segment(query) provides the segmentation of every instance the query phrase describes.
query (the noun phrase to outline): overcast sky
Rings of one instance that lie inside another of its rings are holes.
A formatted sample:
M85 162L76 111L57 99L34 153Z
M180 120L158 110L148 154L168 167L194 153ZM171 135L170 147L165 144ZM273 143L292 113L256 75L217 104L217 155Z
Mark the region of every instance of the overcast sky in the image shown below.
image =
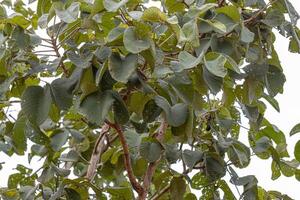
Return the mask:
M279 127L286 135L287 141L289 148L290 155L293 155L293 149L295 144L300 138L300 134L290 138L288 134L292 127L296 124L300 122L300 65L300 54L293 54L288 52L288 40L277 34L275 46L282 64L285 75L287 80L284 87L284 94L276 96L280 106L281 112L279 113L269 106L266 113L266 118L272 123ZM288 178L281 176L278 180L274 181L271 180L271 160L266 161L258 159L252 159L250 166L245 169L237 171L240 176L252 174L256 176L259 181L259 185L268 190L277 190L287 194L296 199L300 197L300 183L296 181L294 177ZM12 169L18 164L23 164L35 169L40 166L34 165L30 166L27 162L27 156L21 157L15 156L9 157L2 153L0 153L1 158L0 162L5 162L3 168L0 172L0 186L6 186L8 177L13 171ZM300 12L300 0L290 0L298 12ZM241 134L245 136L248 133L244 131Z

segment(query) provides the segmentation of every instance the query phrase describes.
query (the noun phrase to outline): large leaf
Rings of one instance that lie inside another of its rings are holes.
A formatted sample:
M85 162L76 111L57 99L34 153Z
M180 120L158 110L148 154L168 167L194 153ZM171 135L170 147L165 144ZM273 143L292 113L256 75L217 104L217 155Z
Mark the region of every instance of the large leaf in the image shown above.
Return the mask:
M26 116L29 120L31 122L38 125L42 124L47 118L49 113L52 100L51 99L50 88L46 86L45 88L38 86L31 86L27 88L22 96L22 102L21 104L22 110Z
M139 151L140 151L140 155L150 163L154 162L160 158L163 149L160 143L156 142L146 141L141 143Z
M98 124L101 124L107 116L108 113L115 99L114 98L111 92L112 91L107 91L103 92L95 92L87 96L81 103L79 107L80 112L85 115L90 122Z
M182 200L186 190L186 183L183 177L173 177L173 179L171 181L170 186L170 190L171 200Z
M203 159L203 153L199 151L195 151L187 150L188 149L184 150L182 155L183 157L183 159L186 165L189 169L193 169L194 166Z
M205 66L209 72L218 77L224 78L226 76L227 72L227 71L224 67L224 66L226 62L226 58L224 56L220 55L216 58L211 60L208 60L210 56L209 57L205 57L204 61L205 65ZM210 53L209 55L211 55Z
M63 22L67 23L71 23L77 20L79 13L80 7L80 3L78 2L73 2L68 8L63 10L61 9L55 9L55 11L57 15Z
M125 30L123 38L124 46L129 52L136 54L141 52L149 48L150 48L150 42L148 38L139 38L139 37L136 33L136 28L134 27L130 27Z
M73 100L73 91L75 88L78 80L74 79L61 78L54 80L51 84L51 90L54 103L58 106L59 109L63 110L67 110L71 107Z
M173 105L175 106L170 106L170 105L166 99L161 96L156 96L155 99L155 103L165 112L167 121L171 126L177 127L185 123L186 120L188 116L188 109L186 104L180 103Z
M205 173L207 177L210 181L213 181L225 176L226 172L225 162L224 161L220 156L215 153L207 153L209 154L205 154L204 159L205 169Z
M126 83L135 70L137 66L137 55L133 54L129 54L125 57L120 57L120 55L115 53L113 54L112 54L109 60L109 70L112 77L113 78L118 81L125 83Z

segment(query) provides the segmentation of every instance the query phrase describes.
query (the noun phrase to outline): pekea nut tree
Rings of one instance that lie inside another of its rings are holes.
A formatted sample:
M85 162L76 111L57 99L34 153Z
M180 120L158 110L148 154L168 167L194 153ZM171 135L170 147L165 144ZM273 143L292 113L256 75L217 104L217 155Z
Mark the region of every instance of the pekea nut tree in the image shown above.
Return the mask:
M300 31L296 26L299 16L289 0L164 0L160 1L130 0L0 0L0 150L10 156L15 154L26 157L37 171L16 163L16 169L8 178L7 186L0 189L1 198L5 200L60 199L74 200L103 199L128 200L134 199L167 200L191 200L234 199L257 200L281 199L288 200L293 198L276 191L267 191L261 187L255 176L251 175L241 177L238 172L240 168L246 168L253 159L272 159L272 166L259 166L262 171L271 168L273 181L282 175L300 180L300 142L296 145L294 154L289 156L285 134L263 116L267 106L273 106L279 113L279 105L274 96L283 92L285 77L274 46L277 32L286 37L291 52L300 53ZM292 130L291 136L300 131L300 124Z

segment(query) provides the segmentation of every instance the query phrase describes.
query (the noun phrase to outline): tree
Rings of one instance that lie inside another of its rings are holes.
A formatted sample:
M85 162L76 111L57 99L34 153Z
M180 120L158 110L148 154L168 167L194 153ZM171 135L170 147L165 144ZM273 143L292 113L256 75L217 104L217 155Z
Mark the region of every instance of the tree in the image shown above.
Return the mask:
M253 156L262 159L272 159L272 180L282 176L293 176L300 181L300 142L296 144L294 156L289 157L285 134L263 116L267 106L273 106L279 113L279 105L274 96L283 92L285 77L273 44L276 38L273 31L277 31L290 40L289 52L300 53L300 31L296 26L299 15L288 0L199 0L161 0L161 8L147 7L144 0L29 0L30 7L22 1L2 0L0 6L0 62L1 120L0 149L8 155L28 156L29 162L34 157L44 158L40 163L38 172L21 165L16 166L18 172L10 175L6 188L1 188L2 199L83 199L157 199L194 200L200 195L200 199L292 199L280 192L264 190L254 175L240 177L234 169L247 167ZM21 105L21 109L16 119L6 113L9 107ZM247 129L248 141L240 140L240 129ZM290 135L300 132L300 125L296 125ZM237 196L231 188L244 188ZM249 121L248 125L241 125L243 115ZM231 176L230 183L224 179L225 174Z

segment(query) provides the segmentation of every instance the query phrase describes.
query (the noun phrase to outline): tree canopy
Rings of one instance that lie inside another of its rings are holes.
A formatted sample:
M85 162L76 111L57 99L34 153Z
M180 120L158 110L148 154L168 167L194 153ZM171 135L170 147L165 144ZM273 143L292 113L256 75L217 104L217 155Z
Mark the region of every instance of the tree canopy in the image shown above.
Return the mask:
M80 200L95 199L184 200L239 199L252 200L281 199L288 200L292 198L277 191L268 191L261 187L256 177L250 174L241 178L235 169L246 168L254 157L273 160L271 166L260 166L262 170L271 167L273 181L282 175L300 180L300 141L296 144L294 154L289 155L285 134L263 116L267 107L272 106L279 112L280 108L275 96L282 91L286 79L274 45L276 31L288 39L290 52L300 53L300 31L296 26L299 16L292 4L286 0L161 0L161 7L152 7L147 0L36 0L22 1L0 0L0 124L0 150L10 156L14 154L28 157L29 162L35 157L41 158L39 170L35 171L17 163L16 172L10 175L6 187L0 189L0 195L4 200L61 199ZM16 117L8 115L8 110L19 105L21 109ZM241 140L241 129L246 129L248 141ZM296 125L291 132L291 137L300 131L300 125ZM242 124L241 118L247 119L248 124ZM226 181L225 176L229 176L231 181ZM243 190L235 192L235 188Z

